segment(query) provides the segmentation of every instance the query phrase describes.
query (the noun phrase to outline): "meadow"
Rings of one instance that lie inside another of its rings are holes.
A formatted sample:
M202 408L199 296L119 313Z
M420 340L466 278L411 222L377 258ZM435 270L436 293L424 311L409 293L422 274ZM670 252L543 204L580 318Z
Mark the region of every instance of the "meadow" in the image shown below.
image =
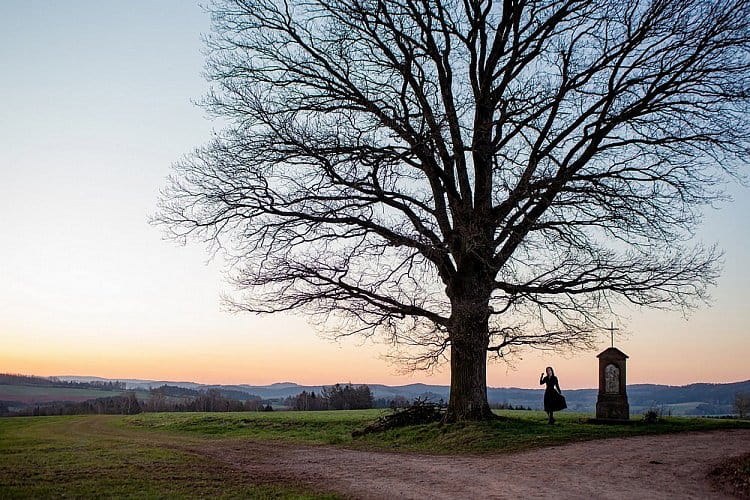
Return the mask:
M306 492L301 488L292 484L257 484L224 464L190 451L184 441L177 446L174 439L150 436L146 440L136 432L117 431L116 426L121 416L64 416L60 417L12 417L0 418L0 498L57 498L61 497L84 498L183 498L187 497L238 498L337 498L331 494Z
M0 418L0 498L78 497L171 498L189 497L250 498L336 498L323 487L315 488L286 479L258 481L252 474L239 473L229 461L217 460L216 455L202 452L254 442L280 447L328 445L363 451L415 452L433 454L493 454L608 437L733 428L750 428L750 421L707 419L668 418L657 424L648 424L602 426L584 423L586 415L561 412L557 425L547 426L543 412L509 411L497 412L502 418L485 423L419 425L354 438L351 434L382 414L382 410L246 413L150 413L128 416L103 415L48 417L18 417Z
M26 385L0 384L0 401L17 401L25 403L39 403L55 401L73 401L78 402L98 398L122 396L123 390L118 390L114 391L86 388L43 386ZM149 394L143 391L138 391L136 395L140 398L147 398Z

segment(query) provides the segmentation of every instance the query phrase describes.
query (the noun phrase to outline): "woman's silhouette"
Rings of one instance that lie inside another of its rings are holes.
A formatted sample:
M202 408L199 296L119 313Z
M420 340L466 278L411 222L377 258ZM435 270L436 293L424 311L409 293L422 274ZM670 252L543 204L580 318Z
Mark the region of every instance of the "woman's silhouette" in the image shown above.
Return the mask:
M552 367L546 367L546 375L542 372L540 379L540 385L546 384L546 389L544 395L544 409L549 417L549 424L553 424L555 421L553 414L555 411L559 411L567 407L564 397L562 396L558 380Z

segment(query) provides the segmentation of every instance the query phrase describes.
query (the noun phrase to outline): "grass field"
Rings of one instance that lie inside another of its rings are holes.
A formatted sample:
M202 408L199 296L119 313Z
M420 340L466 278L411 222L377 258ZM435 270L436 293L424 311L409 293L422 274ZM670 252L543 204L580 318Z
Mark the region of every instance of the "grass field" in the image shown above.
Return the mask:
M0 384L0 401L18 401L26 403L38 403L56 401L70 401L79 402L97 398L112 397L121 395L124 391L112 391L92 389L61 387L35 386L31 385L12 385ZM136 393L141 400L149 395L144 392Z
M355 438L350 433L364 426L383 412L377 410L357 411L245 413L172 413L111 416L19 417L0 418L0 498L91 497L150 498L206 497L243 498L334 498L329 494L295 484L254 484L248 474L239 473L226 462L219 462L199 451L245 440L334 445L357 449L448 454L498 453L606 437L731 428L750 428L750 421L672 418L654 425L600 426L583 423L583 414L561 413L556 426L547 426L542 412L499 412L502 419L485 423L416 426Z
M649 434L735 428L750 428L750 421L670 417L657 424L613 425L593 425L584 422L590 415L563 412L556 415L558 424L551 426L546 423L546 414L540 411L495 411L503 418L490 422L443 425L438 423L404 428L352 438L351 431L360 429L383 413L383 410L355 410L349 411L251 413L216 413L146 414L124 417L117 425L184 435L241 438L336 445L359 449L404 451L440 454L506 452L592 439Z
M257 485L233 469L204 457L175 448L175 439L150 436L145 440L134 432L114 432L111 424L122 418L117 416L22 417L0 418L0 498L57 498L62 497L85 498L183 498L187 497L244 498L335 498L331 495L306 493L301 488L290 485Z

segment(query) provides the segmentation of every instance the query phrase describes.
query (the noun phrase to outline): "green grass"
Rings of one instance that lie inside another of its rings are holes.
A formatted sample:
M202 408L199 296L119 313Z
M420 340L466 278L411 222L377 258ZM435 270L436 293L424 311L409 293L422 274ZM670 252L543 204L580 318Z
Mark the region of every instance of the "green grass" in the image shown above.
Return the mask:
M125 417L121 422L121 426L161 431L186 435L220 437L246 437L261 440L281 440L291 442L340 445L352 443L351 431L365 425L385 413L385 410L352 410L348 411L327 411L305 412L292 411L223 413L148 413Z
M584 423L588 415L564 412L556 415L558 424L548 426L544 412L526 411L497 411L501 419L489 422L441 425L437 424L419 425L353 438L350 432L361 428L381 414L383 410L358 410L354 411L309 412L144 414L124 418L118 423L125 428L131 427L182 435L213 437L227 437L318 444L333 444L357 449L390 450L443 454L506 452L594 439L649 434L736 428L750 428L750 421L670 417L657 424L613 425L596 425Z
M94 497L117 498L177 498L192 497L245 498L330 498L332 496L307 493L301 488L285 485L253 485L246 476L228 467L201 456L170 447L168 441L157 439L139 439L136 432L119 432L110 425L122 417L88 416L84 417L28 417L0 418L0 498L40 498L59 497L88 498Z

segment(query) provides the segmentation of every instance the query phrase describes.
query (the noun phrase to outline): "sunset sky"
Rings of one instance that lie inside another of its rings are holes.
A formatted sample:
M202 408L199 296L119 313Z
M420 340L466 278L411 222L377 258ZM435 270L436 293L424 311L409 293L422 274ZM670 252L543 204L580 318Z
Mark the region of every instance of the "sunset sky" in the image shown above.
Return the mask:
M225 313L219 295L229 290L220 261L209 262L205 248L195 243L184 248L162 239L161 231L147 223L172 162L209 139L214 124L191 102L200 99L209 86L204 80L201 34L209 30L209 16L196 4L181 0L113 2L3 0L0 4L0 95L0 229L0 371L44 375L76 375L259 384L288 381L304 384L326 384L341 381L399 384L418 382L448 384L449 371L404 375L382 358L388 347L359 339L335 342L320 338L302 315L263 317ZM615 341L629 356L629 383L727 382L750 379L750 269L750 189L736 184L726 187L735 200L706 215L699 241L718 242L725 252L724 272L713 294L713 306L695 311L686 321L678 312L623 310L629 319L618 324L628 332ZM491 364L487 383L492 386L534 387L545 365L554 365L564 389L596 386L596 351L541 356L530 352L512 366ZM608 346L609 338L602 336L600 348Z

